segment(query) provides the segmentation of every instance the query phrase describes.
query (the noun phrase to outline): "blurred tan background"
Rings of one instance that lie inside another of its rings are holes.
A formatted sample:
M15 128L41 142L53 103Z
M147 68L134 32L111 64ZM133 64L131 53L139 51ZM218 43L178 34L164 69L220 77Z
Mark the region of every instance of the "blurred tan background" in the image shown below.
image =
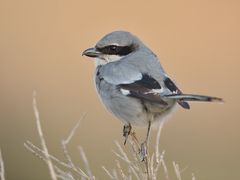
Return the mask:
M65 138L84 112L88 113L68 147L76 163L82 163L76 146L80 144L85 150L94 174L101 179L107 178L100 166L113 167L115 156L110 152L114 147L113 140L117 139L122 142L122 124L106 111L100 102L95 92L93 79L94 67L93 63L90 59L81 56L81 52L87 48L92 46L105 34L114 30L127 30L140 37L161 59L163 66L183 91L218 96L225 99L225 104L212 104L192 103L190 112L179 108L164 127L162 136L161 149L166 149L166 158L171 172L173 160L179 163L182 168L187 167L182 174L184 179L190 179L193 172L197 179L212 180L240 179L240 134L239 130L240 122L239 100L240 58L240 4L238 0L198 1L184 0L162 1L114 1L106 0L100 1L62 0L42 1L28 0L0 0L0 7L0 144L5 162L7 180L35 180L50 179L47 168L43 162L30 153L22 145L28 139L39 146L32 106L32 92L36 89L42 124L50 153L63 158L60 143L61 139ZM146 132L141 129L136 129L140 135Z

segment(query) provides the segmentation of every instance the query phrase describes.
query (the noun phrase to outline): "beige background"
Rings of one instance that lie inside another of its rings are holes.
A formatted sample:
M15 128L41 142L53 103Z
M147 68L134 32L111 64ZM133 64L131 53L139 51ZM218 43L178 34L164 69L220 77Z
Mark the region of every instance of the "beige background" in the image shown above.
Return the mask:
M76 163L82 164L77 149L77 145L81 144L86 151L94 174L101 179L107 178L100 166L113 167L115 156L110 152L114 147L113 139L121 140L122 124L106 111L100 102L95 92L93 78L94 66L91 60L80 55L83 50L94 45L97 40L110 31L121 29L128 30L140 37L161 58L161 62L167 71L184 92L198 93L223 97L227 103L222 105L218 104L212 104L192 103L191 112L179 108L165 126L163 130L161 148L166 150L166 159L171 172L173 160L179 163L182 168L188 167L183 172L184 179L190 179L192 171L197 179L212 180L240 179L240 161L239 104L240 96L239 92L240 28L240 5L238 0L203 0L143 1L139 0L121 1L106 0L102 1L60 0L21 0L0 0L0 7L0 101L0 144L5 162L7 179L29 180L34 179L39 180L50 178L45 164L24 149L23 144L27 139L39 145L32 107L32 91L36 90L43 128L50 152L63 159L60 144L61 139L65 137L84 112L88 113L87 117L82 121L81 126L69 146L70 151ZM145 130L137 129L138 134L143 134Z

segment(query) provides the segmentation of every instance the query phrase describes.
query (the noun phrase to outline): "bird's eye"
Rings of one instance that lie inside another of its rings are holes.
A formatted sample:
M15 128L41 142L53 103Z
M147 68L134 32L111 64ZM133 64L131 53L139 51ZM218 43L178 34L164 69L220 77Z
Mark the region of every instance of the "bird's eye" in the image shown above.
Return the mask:
M115 51L117 50L117 46L116 45L113 45L109 46L110 51L114 52Z
M133 45L125 46L111 45L107 45L109 46L101 47L96 47L97 50L103 54L112 55L116 55L123 56L127 55L132 52L134 51L134 47Z

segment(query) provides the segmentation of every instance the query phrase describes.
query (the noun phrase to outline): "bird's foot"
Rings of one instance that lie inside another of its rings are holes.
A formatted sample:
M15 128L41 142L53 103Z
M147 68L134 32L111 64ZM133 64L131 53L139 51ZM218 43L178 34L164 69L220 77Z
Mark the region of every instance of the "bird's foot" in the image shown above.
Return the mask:
M128 137L131 132L132 126L131 128L131 124L126 124L128 125L124 125L123 130L123 136L125 137L124 146L126 144Z
M147 145L147 141L145 141L141 144L140 151L140 157L141 161L145 161L147 157L148 153L147 151L148 151Z
M148 126L147 133L145 141L141 144L140 150L140 154L141 160L146 162L147 161L148 149L149 142L149 138L151 127L151 121L149 121Z

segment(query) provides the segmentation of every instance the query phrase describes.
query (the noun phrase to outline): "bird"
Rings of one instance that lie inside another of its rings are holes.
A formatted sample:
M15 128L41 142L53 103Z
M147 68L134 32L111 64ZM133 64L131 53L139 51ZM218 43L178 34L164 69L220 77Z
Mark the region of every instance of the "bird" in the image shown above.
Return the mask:
M102 102L105 106L107 110L113 114L123 122L123 135L125 139L124 146L132 129L132 125L137 126L143 126L147 127L147 134L144 143L148 142L151 125L156 122L164 121L165 117L173 112L177 105L185 109L190 109L189 101L219 102L224 101L220 98L202 95L190 94L186 94L181 91L163 68L157 55L141 41L138 37L127 31L120 30L109 33L99 40L94 47L86 49L82 53L82 55L93 58L96 66L95 75L95 82L97 91Z

